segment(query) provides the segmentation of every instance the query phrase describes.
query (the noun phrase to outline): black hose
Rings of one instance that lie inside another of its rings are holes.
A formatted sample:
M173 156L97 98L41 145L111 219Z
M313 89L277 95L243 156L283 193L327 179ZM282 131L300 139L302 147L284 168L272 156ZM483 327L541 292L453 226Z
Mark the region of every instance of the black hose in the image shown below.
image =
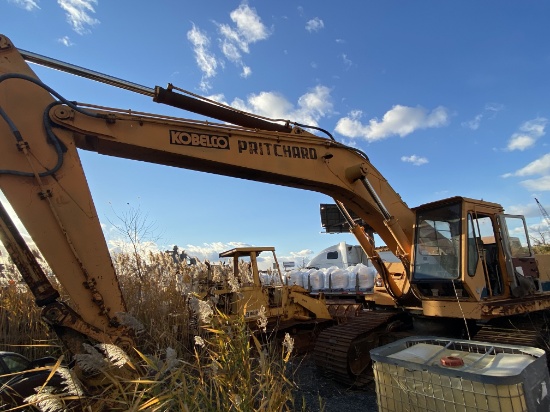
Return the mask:
M88 112L80 108L40 81L32 77L21 74L13 73L0 76L0 82L10 79L21 79L35 84L47 91L58 99L47 106L43 114L43 121L48 141L48 143L52 144L57 155L57 161L54 167L38 174L41 177L50 176L56 173L63 165L63 154L66 150L66 148L53 131L52 123L49 117L49 112L53 106L60 104L65 104L74 110L89 116L97 117L97 115ZM4 110L0 106L0 115L8 125L17 143L24 142L23 136L15 124ZM34 177L34 173L5 169L0 169L0 174L4 174L28 177Z

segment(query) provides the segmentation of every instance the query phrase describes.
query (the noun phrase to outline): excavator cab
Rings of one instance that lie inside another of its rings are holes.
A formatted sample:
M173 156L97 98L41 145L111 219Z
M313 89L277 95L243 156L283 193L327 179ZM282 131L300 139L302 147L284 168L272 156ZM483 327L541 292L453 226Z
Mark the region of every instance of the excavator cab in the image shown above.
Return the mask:
M497 204L459 197L455 197L416 208L416 218L412 272L412 282L423 299L435 300L444 299L471 301L485 301L493 299L518 298L536 294L542 287L545 282L541 279L535 256L530 244L526 224L523 216L505 215L501 206Z

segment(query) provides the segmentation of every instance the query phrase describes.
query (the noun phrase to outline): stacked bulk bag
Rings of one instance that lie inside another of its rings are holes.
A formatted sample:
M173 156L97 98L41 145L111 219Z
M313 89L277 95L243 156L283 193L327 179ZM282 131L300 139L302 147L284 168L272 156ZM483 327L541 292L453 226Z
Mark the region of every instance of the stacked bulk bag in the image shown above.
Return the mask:
M375 279L377 272L375 268L367 266L361 263L356 265L348 268L349 276L349 281L347 289L349 291L359 291L363 292L372 289L374 286Z
M300 270L296 269L289 272L287 272L287 285L291 286L296 285L303 287L304 286L303 281L303 274Z
M325 287L325 273L321 270L314 270L310 272L309 273L309 284L310 288L312 291L316 291L323 290Z
M340 289L344 290L348 288L349 282L349 271L341 269L335 269L330 274L330 286L331 290Z
M360 290L369 289L374 289L375 279L377 272L375 268L359 264L357 271L357 285Z

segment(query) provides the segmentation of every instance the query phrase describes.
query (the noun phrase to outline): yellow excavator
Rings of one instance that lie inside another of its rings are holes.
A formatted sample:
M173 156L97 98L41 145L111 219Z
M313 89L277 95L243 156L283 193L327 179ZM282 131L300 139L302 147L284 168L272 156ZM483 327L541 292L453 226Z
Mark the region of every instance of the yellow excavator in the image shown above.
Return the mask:
M349 223L351 230L381 275L382 286L371 294L371 308L348 322L322 330L313 353L319 364L343 379L356 380L369 364L368 349L404 333L449 335L459 333L481 340L540 345L544 313L550 306L550 256L534 256L523 216L507 215L499 204L456 196L410 209L361 150L339 143L323 130L287 121L279 123L188 95L173 86L149 88L16 48L8 38L0 34L0 187L72 302L71 308L59 299L58 294L36 264L7 218L1 217L2 240L43 310L43 316L73 353L82 353L82 343L90 339L127 348L135 344L131 331L119 324L117 313L127 311L78 154L80 150L319 192L332 197ZM39 80L26 62L32 62L83 76L151 97L154 101L215 118L221 124L111 108L100 108L69 101ZM371 238L351 219L351 211L369 225L402 262L403 273L391 272L377 253Z

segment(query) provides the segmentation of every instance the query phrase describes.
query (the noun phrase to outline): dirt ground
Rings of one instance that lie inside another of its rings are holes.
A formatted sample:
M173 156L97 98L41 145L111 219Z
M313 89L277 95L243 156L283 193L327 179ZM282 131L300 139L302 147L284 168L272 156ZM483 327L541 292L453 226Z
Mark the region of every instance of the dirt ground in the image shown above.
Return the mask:
M338 412L354 410L368 412L378 410L374 382L363 388L356 389L339 383L323 375L316 367L310 355L303 355L305 356L293 358L291 367L292 377L297 386L295 393L295 405L297 411L302 411L314 412L318 411L331 412ZM306 408L302 409L302 406L305 401Z

